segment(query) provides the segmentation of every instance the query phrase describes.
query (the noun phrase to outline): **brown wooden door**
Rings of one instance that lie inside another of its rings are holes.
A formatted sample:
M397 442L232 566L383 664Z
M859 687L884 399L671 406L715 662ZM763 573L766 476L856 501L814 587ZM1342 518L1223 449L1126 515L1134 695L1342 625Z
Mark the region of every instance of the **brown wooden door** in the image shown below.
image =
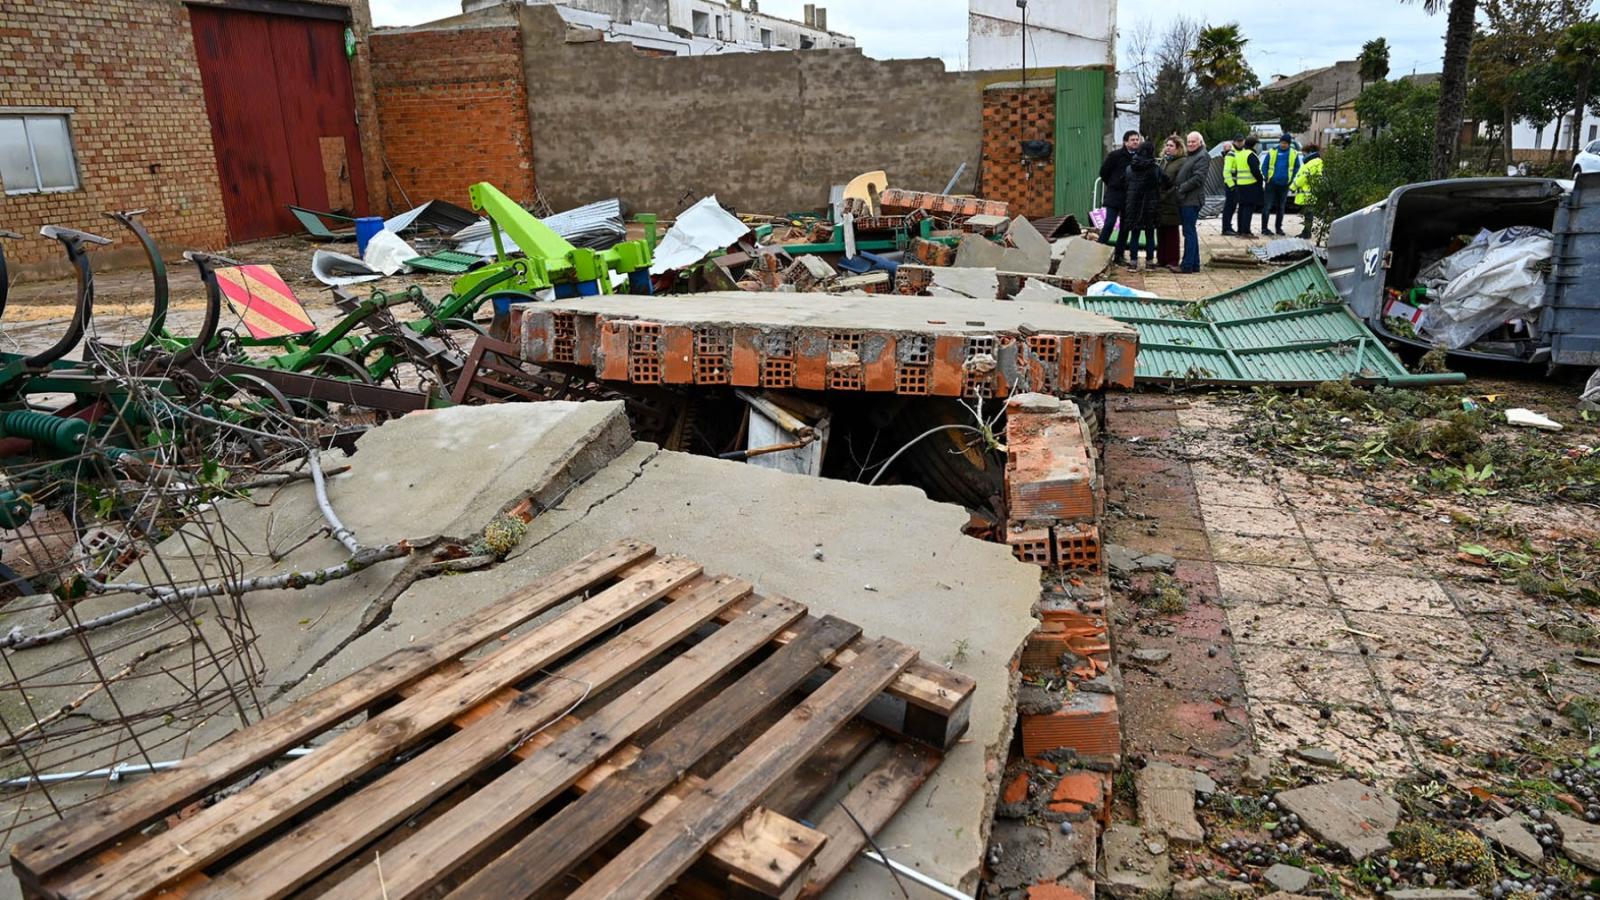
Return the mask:
M286 208L288 204L361 216L368 212L352 80L344 46L344 24L334 21L192 5L189 10L221 182L230 241L236 242L298 231L299 225Z

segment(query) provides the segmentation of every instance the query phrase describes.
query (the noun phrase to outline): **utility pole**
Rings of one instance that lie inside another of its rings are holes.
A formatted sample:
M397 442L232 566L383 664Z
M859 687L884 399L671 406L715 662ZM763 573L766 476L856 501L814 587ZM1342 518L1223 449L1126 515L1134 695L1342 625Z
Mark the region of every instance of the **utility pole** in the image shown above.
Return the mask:
M1027 0L1016 0L1017 7L1021 10L1022 68L1022 86L1025 90L1027 86L1027 69L1026 65L1027 47Z

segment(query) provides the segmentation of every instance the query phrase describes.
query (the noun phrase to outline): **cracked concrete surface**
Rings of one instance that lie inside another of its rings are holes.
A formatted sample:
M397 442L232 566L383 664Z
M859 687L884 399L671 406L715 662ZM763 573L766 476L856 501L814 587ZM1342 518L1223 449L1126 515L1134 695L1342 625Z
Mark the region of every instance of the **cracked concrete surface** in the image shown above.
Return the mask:
M1003 759L1012 734L1015 692L1009 665L1035 624L1030 612L1038 596L1038 569L1018 563L1004 547L963 536L964 510L930 501L917 488L864 486L786 474L751 466L670 452L639 442L534 520L519 550L494 569L420 582L401 595L384 625L360 638L298 689L306 692L548 573L606 542L632 536L702 563L706 571L746 578L761 590L803 602L816 614L836 614L861 626L867 636L888 636L919 648L924 659L970 673L978 682L969 731L897 818L876 839L891 857L949 883L974 885L997 792L996 759ZM835 885L827 896L877 898L895 894L893 882L882 869L860 860Z
M325 469L348 463L350 470L328 480L330 504L366 547L402 540L425 543L444 535L470 541L498 512L528 496L541 507L601 467L632 443L621 403L546 403L443 410L399 419L364 435L353 457L324 454ZM226 596L194 602L202 643L184 643L139 662L140 673L172 669L179 677L133 677L84 703L77 716L105 721L184 702L197 685L216 684L219 665L205 662L214 653L228 682L245 683L247 668L259 675L256 689L241 692L236 705L220 698L205 719L156 722L148 742L179 741L153 758L175 758L238 727L241 705L252 722L258 708L338 656L346 645L387 617L388 607L417 577L421 560L403 558L379 563L348 578L302 589L249 592L238 604ZM123 580L184 585L227 575L249 577L335 566L348 558L344 548L329 537L308 480L244 499L220 502L208 533L195 526L172 536L122 576ZM66 640L8 655L19 679L33 679L28 698L40 709L53 709L82 693L95 677L82 643ZM102 672L115 672L140 653L185 636L171 617L151 613L82 636ZM95 767L128 758L132 748L111 744L85 756L82 748L44 751L35 763L42 769ZM138 597L115 593L83 600L75 609L81 620L131 606ZM43 609L1 618L0 623L30 631L45 625ZM247 655L232 650L237 641L253 642ZM226 568L209 543L226 547ZM19 709L17 719L31 722L32 716Z
M416 580L416 560L394 560L342 581L305 590L250 594L244 599L257 637L255 657L266 679L257 696L271 708L294 700L620 537L636 537L704 564L706 572L744 577L762 590L803 602L816 614L835 614L861 625L865 635L891 637L918 648L925 660L967 672L978 681L969 731L877 841L891 857L947 882L974 888L998 791L999 764L1013 735L1015 686L1010 665L1036 624L1030 613L1039 595L1038 569L1016 562L1006 547L963 536L966 511L930 501L917 488L864 486L779 473L747 465L673 453L630 440L620 404L518 404L411 415L369 433L348 461L351 471L330 481L331 503L365 544L442 535L468 540L501 510L529 496L538 512L521 544L501 563L482 571ZM222 506L246 574L331 564L343 559L343 549L324 535L309 482ZM170 733L183 739L155 757L173 759L236 728L238 713L222 708L205 721L171 722ZM886 871L860 860L833 886L830 897L883 897L896 892ZM124 706L163 702L174 688L143 679L115 691ZM138 621L94 635L96 647L126 640L152 622ZM83 651L63 644L28 652L39 664ZM90 602L112 610L126 601L100 597ZM221 635L221 625L206 623L201 630Z

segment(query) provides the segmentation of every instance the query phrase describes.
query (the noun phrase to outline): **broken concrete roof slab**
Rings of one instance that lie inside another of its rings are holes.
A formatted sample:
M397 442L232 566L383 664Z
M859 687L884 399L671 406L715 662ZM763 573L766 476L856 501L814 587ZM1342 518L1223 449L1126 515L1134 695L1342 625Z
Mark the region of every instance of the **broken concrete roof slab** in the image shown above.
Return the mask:
M891 857L947 883L975 885L998 783L992 782L987 763L1005 757L1015 714L1010 662L1036 624L1029 613L1038 596L1038 569L1017 562L1005 547L961 535L968 514L958 507L931 502L918 490L797 477L742 464L670 452L640 442L535 519L522 543L504 563L490 570L417 583L399 597L386 624L360 637L314 676L317 684L328 682L398 646L572 561L596 545L625 535L649 542L661 552L686 555L713 571L748 579L764 593L802 599L817 614L835 614L920 649L924 662L949 665L978 681L968 733L899 816L876 839ZM831 889L827 897L876 898L895 895L893 882L884 870L860 860Z
M519 305L514 310L524 360L540 365L567 364L592 368L601 380L654 384L725 384L782 389L877 391L936 396L1003 396L1026 389L1054 393L1131 386L1137 345L1132 327L1063 305L947 297L855 296L788 294L710 293L671 297L603 297Z
M551 402L458 408L394 420L364 435L353 458L324 454L325 470L348 464L349 472L328 479L329 503L365 546L376 546L399 540L424 541L441 535L470 541L503 509L526 497L546 505L633 444L621 403ZM227 648L233 640L253 641L251 655L263 687L241 701L253 719L256 699L264 702L337 656L343 646L383 619L389 603L417 574L411 558L381 562L346 578L296 589L267 590L194 602L200 640ZM301 481L245 499L222 501L217 508L225 538L191 529L174 534L123 574L122 580L183 585L222 578L314 571L346 561L349 551L328 536L309 481ZM42 708L57 707L84 692L73 663L87 670L85 646L73 639L7 654L21 677L68 665L56 686L34 681ZM142 637L152 630L174 625L163 612L152 612L80 636L105 672L114 672L161 642ZM82 713L112 718L167 708L189 688L175 679L143 677L120 683L85 702ZM117 593L86 597L75 608L80 622L125 608L144 597ZM231 703L199 727L187 744L195 747L241 724ZM204 646L177 639L169 648L140 662L153 670L169 659L189 662ZM45 622L24 621L21 614L0 620L32 632ZM100 757L74 758L73 769L102 765ZM170 728L175 738L196 725L179 721ZM47 770L57 761L45 753L37 762ZM229 671L229 679L243 681L249 673ZM225 563L210 545L221 542ZM45 618L43 608L26 614Z

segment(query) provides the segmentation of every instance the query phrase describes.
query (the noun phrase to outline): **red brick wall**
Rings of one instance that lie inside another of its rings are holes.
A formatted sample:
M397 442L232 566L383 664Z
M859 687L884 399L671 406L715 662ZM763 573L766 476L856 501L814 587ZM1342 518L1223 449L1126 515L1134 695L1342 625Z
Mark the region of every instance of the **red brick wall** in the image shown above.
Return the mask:
M1024 140L1055 140L1055 91L1052 87L990 88L983 92L982 119L982 160L980 176L980 193L985 198L1003 200L1010 204L1012 214L1033 218L1054 216L1054 159L1023 161L1020 144Z
M59 245L36 234L43 224L65 225L121 240L120 227L101 216L104 210L149 207L145 224L158 239L178 246L216 248L224 241L222 200L186 8L177 2L36 0L26 3L4 3L0 18L0 107L68 107L81 188L67 192L0 196L0 226L25 236L6 245L7 259L22 265L58 260Z
M393 181L397 180L414 203L436 198L467 206L467 187L478 181L490 181L515 200L527 203L534 199L533 155L519 29L514 26L428 30L374 34L371 41L378 113L392 178L388 185L391 205L404 206ZM596 115L607 114L597 106Z
M101 215L105 210L149 208L143 220L172 265L177 250L214 249L226 244L226 229L218 174L186 3L175 0L0 0L0 107L51 107L71 109L70 126L81 187L70 192L0 196L0 228L23 234L25 239L6 243L6 256L20 272L55 273L66 271L59 245L36 234L43 224L64 225L115 239L113 246L93 251L97 268L143 260L141 252L124 230ZM352 65L370 196L382 182L380 137L372 123L371 86L363 43ZM366 0L313 0L351 8L352 25L359 41L371 30Z

